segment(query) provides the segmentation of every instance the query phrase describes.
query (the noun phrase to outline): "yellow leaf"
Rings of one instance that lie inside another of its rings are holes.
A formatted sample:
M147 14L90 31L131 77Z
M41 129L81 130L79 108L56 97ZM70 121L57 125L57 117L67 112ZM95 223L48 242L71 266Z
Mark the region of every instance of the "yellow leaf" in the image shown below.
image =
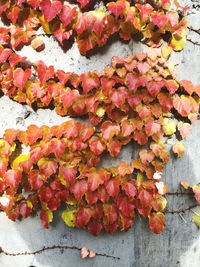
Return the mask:
M99 106L96 110L96 114L99 118L100 117L104 116L105 112L105 109L103 107Z
M172 51L172 47L171 47L164 45L163 47L162 45L161 53L163 58L167 59L171 53Z
M195 212L194 214L193 212L192 221L193 222L199 227L200 227L200 214L199 214Z
M63 211L62 216L62 218L66 225L70 227L75 227L75 224L74 223L77 211L76 209L71 209L73 210L67 210Z
M19 155L19 156L15 158L11 164L12 169L18 169L19 164L22 162L26 161L31 157L28 155Z
M173 35L172 38L170 42L170 46L176 51L181 51L184 47L186 43L186 38L185 34L181 37L180 37L177 35Z
M171 121L166 118L165 117L163 124L163 130L166 135L172 135L176 130L176 126L173 121Z
M174 153L178 155L178 157L180 157L184 154L185 150L184 146L181 142L177 142L177 143L173 145L172 149Z
M47 34L51 34L52 33L50 27L49 23L47 22L46 21L44 17L44 15L42 15L39 17L40 21L40 22L44 30Z

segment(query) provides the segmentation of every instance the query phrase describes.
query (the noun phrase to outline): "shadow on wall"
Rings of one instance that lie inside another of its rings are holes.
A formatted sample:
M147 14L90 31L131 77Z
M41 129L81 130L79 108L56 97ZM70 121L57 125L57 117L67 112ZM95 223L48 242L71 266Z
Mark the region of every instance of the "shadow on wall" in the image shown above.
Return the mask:
M180 260L180 267L199 267L200 265L200 236L199 237L190 247L186 252L181 255ZM200 233L198 234L200 235Z

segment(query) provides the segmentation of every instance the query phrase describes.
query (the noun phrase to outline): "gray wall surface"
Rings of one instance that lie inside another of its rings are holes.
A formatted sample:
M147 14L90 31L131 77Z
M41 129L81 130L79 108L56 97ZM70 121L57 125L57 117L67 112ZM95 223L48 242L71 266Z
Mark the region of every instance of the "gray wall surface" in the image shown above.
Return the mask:
M64 250L60 249L48 250L40 254L13 257L0 254L0 267L27 267L31 266L40 267L89 267L93 266L116 267L173 267L177 266L184 267L200 267L200 231L192 221L192 211L181 214L166 214L166 227L161 235L154 235L148 228L147 221L137 215L132 229L125 233L117 232L111 236L103 231L98 238L91 236L85 229L69 229L60 218L60 210L55 215L54 221L47 230L41 226L39 215L21 221L13 222L0 212L0 245L5 251L14 252L35 251L45 246L62 245L75 246L79 248L85 246L97 253L110 255L121 259L103 256L97 256L93 259L80 259L80 251L68 249ZM74 71L79 74L94 69L102 72L104 67L110 64L110 60L113 55L121 57L146 50L146 46L131 40L128 44L118 41L112 42L89 58L81 56L75 43L69 51L64 52L53 38L43 37L47 48L42 52L38 53L29 47L25 47L19 52L23 55L27 56L31 61L42 60L48 65L52 65L66 71ZM196 121L192 128L191 134L183 141L186 151L182 158L176 160L172 154L165 168L163 178L171 192L178 191L180 180L186 180L193 185L200 181L200 121ZM37 113L25 105L21 105L3 96L0 100L0 137L5 129L10 127L24 129L29 125L33 123L39 126L43 124L52 125L59 124L67 119L60 117L54 111L38 109ZM190 79L194 84L200 84L200 46L195 45L188 41L184 50L179 53L173 53L170 60L177 65L178 79ZM113 159L108 158L104 159L102 165L108 167L116 164L122 160L130 161L137 156L137 147L132 144L123 148L119 156ZM200 29L200 0L194 1L182 1L191 5L191 9L188 16L189 25L196 29ZM169 210L180 209L195 203L191 198L184 196L167 196ZM200 35L188 31L188 38L200 42Z

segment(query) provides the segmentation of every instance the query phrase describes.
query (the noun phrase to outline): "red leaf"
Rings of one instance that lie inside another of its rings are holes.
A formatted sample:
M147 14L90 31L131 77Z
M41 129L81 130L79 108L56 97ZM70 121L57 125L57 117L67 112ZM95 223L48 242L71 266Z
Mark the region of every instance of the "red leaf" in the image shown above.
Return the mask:
M25 218L29 217L32 210L27 204L28 203L24 201L20 203L19 206L19 214Z
M134 212L135 204L129 199L127 195L120 194L117 200L117 205L120 211L122 211L122 212L125 216L130 217L134 216Z
M9 186L13 187L14 190L17 191L19 184L21 180L21 177L22 175L20 171L9 169L11 170L9 170L4 174L4 178L7 186Z
M42 202L48 202L52 199L50 198L53 198L54 194L51 188L49 187L44 187L40 189L38 194Z
M70 192L73 193L76 199L81 201L84 194L87 192L88 188L88 184L86 180L84 179L80 179L82 180L77 180L70 188Z
M155 14L151 16L151 18L153 22L158 28L163 29L165 26L168 20L166 15L161 13L157 13L159 12L155 13Z
M37 164L40 170L41 174L45 176L45 177L49 177L54 173L56 173L58 165L55 159L43 158L41 158L38 162Z
M63 175L64 180L68 183L66 184L72 185L75 180L77 172L77 168L76 166L74 167L67 167L67 166L63 164L64 165L60 165L59 170L60 175Z
M149 227L152 231L153 232L156 234L160 234L163 230L165 227L165 217L163 213L159 212L155 213L151 213L149 216Z
M178 125L178 129L182 138L184 139L187 135L188 136L191 130L191 125L188 123L179 122Z
M13 76L14 84L15 86L19 87L20 90L23 91L24 86L28 78L30 78L32 73L30 69L26 69L25 72L23 69L19 68L18 68L13 72Z
M104 183L105 179L105 178L101 173L101 172L95 169L93 170L91 170L88 174L88 187L89 191L95 191L97 189L99 185Z
M64 27L68 26L67 25L71 24L72 20L74 20L76 17L76 7L73 8L73 10L70 6L66 5L63 5L61 15L60 13L60 18L62 22Z
M134 218L127 217L125 216L121 213L120 214L120 230L125 232L126 231L133 225L134 219Z
M101 129L103 137L106 141L110 141L114 135L118 135L120 131L120 127L118 123L113 123L109 121L107 121L102 124Z
M100 185L98 188L98 199L104 203L108 202L109 198L109 195L104 185Z
M127 194L129 198L133 198L135 197L137 193L137 189L135 183L136 182L132 179L128 179L128 180L122 182L124 183L121 183L122 190L124 190L126 194Z
M28 180L30 184L32 189L35 190L37 190L42 187L45 182L44 176L42 176L38 170L32 170L28 175Z
M117 19L121 13L126 9L126 2L123 0L117 0L117 2L111 2L107 4L107 7L110 12L114 14Z
M109 144L107 146L109 152L112 157L113 157L117 156L120 152L122 144L121 143L121 142L116 139L112 139L114 140L111 140Z
M46 210L42 209L40 213L40 216L41 222L44 228L48 228L49 224L49 223L51 220L51 218L48 210Z
M103 227L101 222L98 220L96 220L92 218L89 223L88 226L88 230L93 236L97 236L99 234Z
M5 48L5 49L1 47L0 48L0 63L5 63L6 61L10 54L11 55L12 54L12 50L8 48Z
M103 207L104 213L108 220L108 223L106 224L112 224L117 221L118 217L118 210L116 204L112 203L113 204L104 204Z
M87 192L85 195L86 200L89 205L91 205L97 202L98 200L98 195L97 191L92 191L94 192Z
M93 137L89 140L89 146L91 150L95 155L99 156L105 149L105 144L100 137L95 136L91 136Z
M105 187L109 195L113 197L114 199L117 198L118 195L120 190L119 187L120 183L119 178L111 178L110 180L106 182Z
M139 192L137 198L140 200L141 204L145 207L149 206L151 201L153 197L153 193L150 191L145 190L141 188L140 187Z
M27 132L27 136L29 144L31 145L37 141L38 139L42 138L43 134L42 133L42 128L40 128L35 125L30 125L29 127L28 125Z
M104 224L104 227L107 232L112 235L117 229L119 225L119 223L117 220L115 223L107 225L108 224Z
M193 193L194 191L194 196L197 201L200 202L200 187L196 185L192 187Z
M92 217L93 213L93 211L91 207L88 207L80 206L79 205L78 210L76 214L75 226L79 228L81 228L85 226L89 222L91 217Z
M150 17L151 12L153 11L153 7L149 4L145 4L141 5L142 4L136 4L137 8L140 10L140 14L143 22L146 22Z
M100 85L100 83L98 75L93 72L94 73L90 72L87 73L82 74L81 73L80 78L81 83L82 81L83 93L86 94L93 89L93 88L98 89Z
M152 162L155 156L153 152L149 150L149 151L145 149L141 149L139 153L139 154L141 161L144 165L148 165L151 161Z
M53 211L57 210L60 205L60 200L56 198L52 198L52 200L51 198L47 205L50 210Z
M60 12L62 8L62 3L59 1L55 1L51 2L50 0L42 0L41 4L40 2L40 7L42 12L44 15L46 21L48 22L52 20L59 12L60 14Z
M132 174L133 170L133 167L127 164L127 162L123 161L119 163L118 168L119 175L123 177L128 174Z
M91 0L76 0L81 4L81 8L85 7L90 1Z
M3 136L4 136L4 139L11 145L15 140L17 136L19 131L18 130L10 129L6 129Z
M53 66L47 67L42 60L36 62L37 68L38 77L41 83L42 84L43 84L48 80L51 78L54 78L54 68Z

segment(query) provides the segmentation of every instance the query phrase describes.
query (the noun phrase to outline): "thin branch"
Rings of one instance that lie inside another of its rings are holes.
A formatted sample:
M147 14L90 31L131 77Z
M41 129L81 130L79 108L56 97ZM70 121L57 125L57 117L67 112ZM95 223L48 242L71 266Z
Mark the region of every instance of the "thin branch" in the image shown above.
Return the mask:
M183 213L187 211L192 210L192 209L200 206L200 204L196 204L194 205L184 209L176 210L167 210L167 209L163 212L166 213L174 214L177 213L175 214Z
M189 30L194 32L200 35L200 29L195 29L192 27L188 27Z
M194 195L194 193L190 192L167 192L166 195Z
M68 249L81 251L81 248L79 248L74 246L70 246L62 245L64 246L59 245L55 245L50 247L45 247L41 249L31 252L26 252L12 253L5 251L0 247L0 254L3 254L9 256L19 256L32 255L39 254L47 250L60 249ZM120 260L120 257L118 257L106 254L98 253L96 253L97 256L101 256L114 259Z
M187 41L188 41L195 45L200 46L200 43L196 42L195 42L192 40L188 38L187 37Z

